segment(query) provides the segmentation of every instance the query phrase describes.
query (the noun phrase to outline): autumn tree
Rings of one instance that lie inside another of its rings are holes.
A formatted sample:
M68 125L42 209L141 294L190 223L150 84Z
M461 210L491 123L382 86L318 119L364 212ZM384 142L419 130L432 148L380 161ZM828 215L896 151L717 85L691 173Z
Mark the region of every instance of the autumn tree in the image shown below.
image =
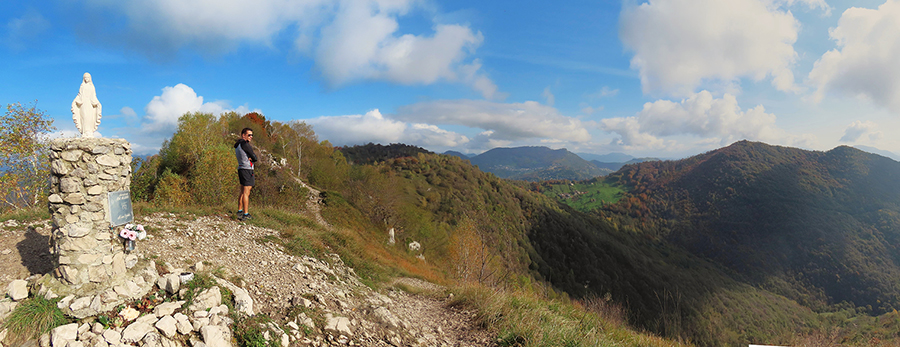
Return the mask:
M298 161L297 170L297 175L301 177L302 155L302 150L306 144L317 144L318 139L311 126L305 122L295 120L288 123L288 125L293 132L292 132L295 139L295 142L293 147L297 156Z
M36 101L30 105L23 105L19 103L7 104L7 111L0 120L0 142L4 147L0 154L0 201L2 205L0 212L37 205L46 197L49 177L48 142L48 134L55 129L52 125L53 120L43 111L36 108Z

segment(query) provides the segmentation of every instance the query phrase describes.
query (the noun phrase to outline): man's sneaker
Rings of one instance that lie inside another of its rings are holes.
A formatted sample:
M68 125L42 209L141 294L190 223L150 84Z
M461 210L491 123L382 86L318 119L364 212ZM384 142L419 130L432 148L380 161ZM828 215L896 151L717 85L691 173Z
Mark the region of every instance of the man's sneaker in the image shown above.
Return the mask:
M240 216L239 219L240 220L242 221L252 219L251 215L249 214L244 214Z

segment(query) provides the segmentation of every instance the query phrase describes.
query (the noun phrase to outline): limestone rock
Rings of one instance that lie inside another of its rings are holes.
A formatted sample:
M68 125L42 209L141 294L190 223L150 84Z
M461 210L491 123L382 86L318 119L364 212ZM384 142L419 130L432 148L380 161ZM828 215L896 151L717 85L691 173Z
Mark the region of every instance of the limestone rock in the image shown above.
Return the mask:
M192 325L189 320L188 316L181 313L177 313L172 316L176 321L176 327L179 333L183 335L190 334L193 329Z
M51 165L51 171L53 174L62 176L68 174L69 170L65 164L61 161L53 161Z
M119 316L120 316L127 322L135 319L140 315L139 311L131 307L126 307L119 312Z
M23 280L15 280L8 284L7 290L7 294L15 301L19 301L24 299L28 297L29 292L27 286L27 281Z
M78 339L81 340L87 340L87 338L83 338L82 336L87 332L90 330L90 325L87 323L83 323L78 327L77 331Z
M400 322L389 310L384 307L377 307L373 312L376 318L383 323L388 325L393 328L396 328L400 326Z
M0 301L0 322L4 319L14 310L18 303L16 302L10 301L9 299L5 299L2 301Z
M74 341L77 337L78 323L72 323L57 327L51 330L51 345L54 347L65 347L69 341Z
M216 285L203 291L198 295L194 298L194 302L192 304L189 308L189 311L194 312L192 311L204 310L221 305L221 294L220 290Z
M181 282L179 276L171 273L164 276L166 284L164 288L168 293L173 294L177 293L180 287Z
M75 299L69 307L73 312L76 311L89 307L92 300L92 297L88 296L89 297L83 297Z
M142 340L147 334L155 329L152 325L147 323L136 321L128 326L122 333L122 337L121 338L123 343L135 343Z
M137 264L138 260L138 256L134 254L130 254L125 257L125 265L127 269L131 269L132 268Z
M116 158L112 156L108 155L102 155L98 157L97 156L96 162L102 165L107 166L119 166L120 161Z
M350 328L350 320L346 317L335 317L330 314L326 314L326 323L325 330L334 333L342 335L352 336L353 334Z
M69 237L78 238L83 237L87 235L92 231L90 227L83 226L78 223L73 224L68 224L65 228Z
M51 194L48 198L48 199L50 203L58 204L63 203L63 201L62 196L61 198L59 194Z
M181 308L186 301L177 301L175 302L169 302L163 303L159 305L154 308L154 314L158 317L168 316L173 314L175 310Z
M300 323L301 324L307 327L311 330L315 330L315 324L313 320L304 313L301 313L297 318L297 319Z
M151 331L146 334L141 341L141 347L162 347L162 341L163 337L158 333L154 331Z
M227 328L219 326L208 325L201 328L200 331L203 338L203 342L209 347L232 347L230 333Z
M176 319L169 315L166 315L159 319L155 326L158 330L163 333L163 335L169 338L173 337L177 331L176 323L177 323Z
M254 315L253 300L248 291L225 280L215 277L218 284L223 286L230 290L234 294L235 308L237 311L248 316Z
M85 197L80 193L72 193L67 195L64 199L65 202L72 205L80 205L85 203L86 201Z
M224 316L228 314L228 306L223 304L218 306L214 307L209 310L209 314L210 316L217 315Z
M105 330L105 329L102 324L101 324L98 322L94 322L91 327L91 331L96 334L99 335L101 335Z
M102 334L103 339L110 345L119 345L121 342L121 337L122 337L121 333L117 331L112 329L105 330Z
M44 333L39 337L38 341L38 345L41 347L51 347L51 341L50 334L48 333Z
M135 323L143 323L151 325L155 324L158 320L157 317L153 314L149 314L142 316L135 320Z

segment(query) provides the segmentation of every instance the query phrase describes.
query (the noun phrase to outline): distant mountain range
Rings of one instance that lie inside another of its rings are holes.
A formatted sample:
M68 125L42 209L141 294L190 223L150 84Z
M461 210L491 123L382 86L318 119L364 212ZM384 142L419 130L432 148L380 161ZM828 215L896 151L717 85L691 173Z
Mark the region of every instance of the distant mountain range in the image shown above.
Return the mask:
M473 156L454 151L448 151L444 153L466 159L484 171L492 173L502 178L531 181L560 180L584 180L608 174L618 170L624 165L646 161L659 160L654 158L637 158L623 153L613 153L602 155L582 153L578 154L573 153L564 148L555 150L545 147L533 146L509 148L495 148L481 154Z
M900 155L894 153L889 151L883 150L877 148L861 145L856 145L854 147L863 151L876 154L890 158L896 161L900 161Z

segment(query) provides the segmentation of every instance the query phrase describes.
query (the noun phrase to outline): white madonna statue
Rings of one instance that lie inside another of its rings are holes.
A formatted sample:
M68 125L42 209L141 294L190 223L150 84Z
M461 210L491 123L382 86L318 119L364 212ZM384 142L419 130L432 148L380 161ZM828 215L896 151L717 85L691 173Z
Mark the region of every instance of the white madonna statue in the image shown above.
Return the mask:
M73 115L73 119L77 128L84 138L92 138L100 123L102 107L96 96L96 92L89 73L84 73L83 80L76 98L73 100L71 108Z

